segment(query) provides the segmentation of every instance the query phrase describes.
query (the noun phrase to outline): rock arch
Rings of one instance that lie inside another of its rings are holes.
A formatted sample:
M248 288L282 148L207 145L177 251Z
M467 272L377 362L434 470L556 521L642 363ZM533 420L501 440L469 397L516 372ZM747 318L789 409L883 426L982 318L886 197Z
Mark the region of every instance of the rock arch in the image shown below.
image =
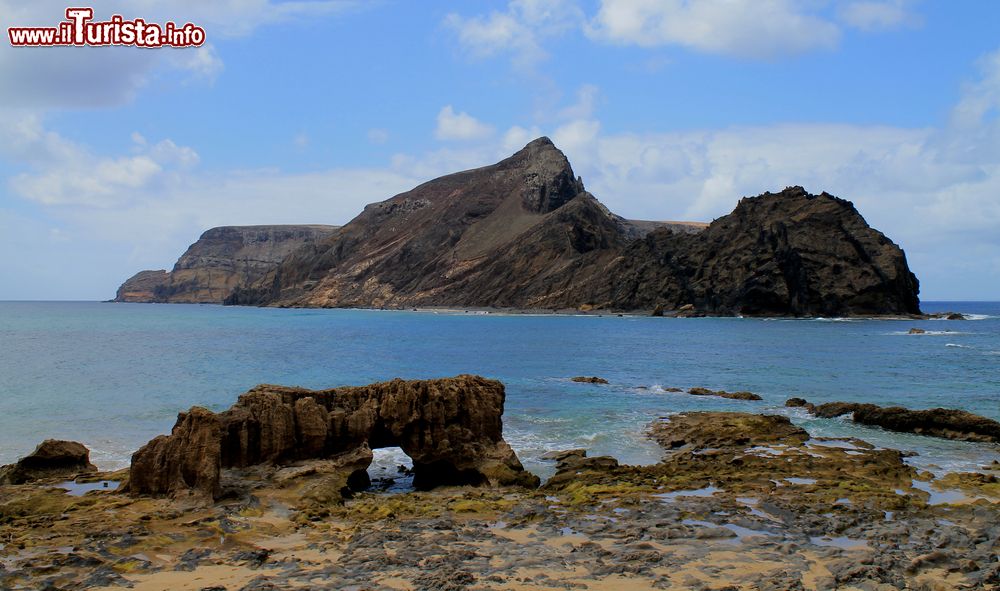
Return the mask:
M171 434L155 438L133 455L128 490L134 494L176 494L192 492L219 498L221 470L264 464L287 464L310 459L339 459L356 486L365 486L373 449L398 446L414 461L414 487L424 489L453 484L538 486L538 478L524 470L514 451L502 438L502 417L505 394L503 383L477 376L462 375L434 380L396 380L357 387L345 387L319 391L263 384L245 392L231 409L217 414L198 407L180 414Z

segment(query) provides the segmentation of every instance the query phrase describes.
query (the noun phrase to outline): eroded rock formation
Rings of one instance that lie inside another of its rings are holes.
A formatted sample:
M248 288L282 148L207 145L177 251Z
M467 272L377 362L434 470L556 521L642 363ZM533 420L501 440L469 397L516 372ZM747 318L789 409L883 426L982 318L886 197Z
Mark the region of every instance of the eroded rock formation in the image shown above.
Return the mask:
M180 415L171 435L157 437L133 455L128 491L137 494L194 494L215 498L220 494L220 475L224 468L240 468L262 464L287 464L304 460L329 458L337 461L355 482L372 460L372 449L399 446L413 461L414 487L425 488L449 484L538 486L538 478L524 470L514 452L502 437L502 416L505 393L502 383L476 376L464 375L445 379L405 381L400 379L358 387L345 387L319 391L261 384L243 395L233 407L219 415L198 407Z
M77 442L49 439L39 444L32 453L13 464L0 468L0 484L22 484L36 480L52 478L72 478L80 474L96 472L97 468L89 461L89 450L83 445Z
M883 407L869 403L835 402L814 405L801 398L793 398L786 401L786 406L804 408L817 417L830 418L853 413L853 420L861 424L880 427L889 430L966 441L1000 443L1000 422L965 411L956 409L936 408L924 410L913 410L900 407Z
M235 288L252 284L278 265L289 254L302 246L326 238L336 231L336 226L310 225L267 225L263 226L226 226L209 229L180 257L172 270L141 271L126 281L117 291L115 302L222 303Z

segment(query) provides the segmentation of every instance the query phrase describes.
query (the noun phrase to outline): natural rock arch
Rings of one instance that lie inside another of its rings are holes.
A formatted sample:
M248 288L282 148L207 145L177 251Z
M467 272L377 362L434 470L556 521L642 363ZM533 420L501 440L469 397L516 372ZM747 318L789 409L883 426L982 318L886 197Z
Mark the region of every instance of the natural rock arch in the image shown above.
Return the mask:
M372 460L372 448L399 447L414 461L414 487L426 489L449 484L538 486L538 478L527 472L502 436L502 416L505 393L502 383L469 374L452 378L405 381L400 379L358 387L345 387L319 391L262 384L242 395L233 407L219 415L198 407L180 414L171 435L156 437L133 455L128 491L137 494L177 494L193 491L218 499L223 468L240 468L260 464L286 464L309 459L338 459L356 485L367 485L367 468Z

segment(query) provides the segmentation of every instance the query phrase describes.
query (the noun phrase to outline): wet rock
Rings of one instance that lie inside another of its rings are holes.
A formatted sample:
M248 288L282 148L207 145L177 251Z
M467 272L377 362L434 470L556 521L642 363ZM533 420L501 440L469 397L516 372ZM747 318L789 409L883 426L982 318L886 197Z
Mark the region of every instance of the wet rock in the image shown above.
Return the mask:
M913 328L909 329L908 334L912 335L916 335L925 334L927 330L920 328Z
M560 462L572 457L586 457L587 453L587 449L572 449L570 450L553 451L547 452L540 457L540 459L545 460Z
M58 478L71 479L80 474L97 472L97 468L89 460L89 450L83 445L77 442L49 439L39 444L32 453L22 458L16 463L0 468L0 484L21 484L41 479Z
M422 573L413 579L414 588L418 591L463 591L476 582L475 576L467 571L451 567L445 567Z
M785 405L787 407L804 407L808 405L808 403L805 399L798 397L793 397L786 400Z
M763 399L759 395L746 391L728 392L723 390L715 391L701 387L695 387L688 390L688 394L700 396L712 396L730 399L739 400L758 401Z
M271 550L260 548L255 550L240 552L233 556L233 560L238 563L243 562L252 569L258 568L266 562L271 554Z
M174 569L180 571L193 571L200 565L209 562L209 559L212 555L212 550L205 548L191 548L179 557Z
M683 447L691 447L697 449L743 447L750 445L764 445L783 442L802 443L810 437L805 430L792 424L787 417L775 415L763 415L729 412L689 412L671 416L667 420L658 422L651 426L650 436L666 449L675 449Z
M278 591L284 588L275 584L266 577L260 576L253 579L245 585L238 591Z
M505 393L501 382L465 375L453 378L409 381L396 380L359 387L347 387L318 391L261 384L240 397L232 408L218 415L197 407L180 415L171 435L157 437L132 456L132 474L126 489L135 494L190 494L218 498L220 493L220 470L266 464L288 464L309 459L340 458L345 476L354 480L355 486L372 460L371 449L398 446L413 459L414 486L423 489L450 484L538 486L538 478L527 472L502 436L502 416ZM294 478L294 474L283 474L281 478Z
M955 409L937 408L925 410L912 410L901 407L882 407L872 404L844 402L834 402L817 405L806 404L802 405L819 418L831 418L851 413L855 422L866 425L880 427L891 431L904 432L956 440L995 443L1000 442L1000 422L962 410Z
M600 377L594 376L589 377L585 376L577 376L572 378L571 377L571 381L580 383L603 384L609 384L608 380Z

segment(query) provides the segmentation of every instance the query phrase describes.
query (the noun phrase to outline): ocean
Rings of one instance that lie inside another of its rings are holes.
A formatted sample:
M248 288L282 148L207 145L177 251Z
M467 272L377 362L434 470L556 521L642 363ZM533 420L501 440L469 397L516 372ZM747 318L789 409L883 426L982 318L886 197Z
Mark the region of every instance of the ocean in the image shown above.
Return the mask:
M816 436L862 438L880 446L917 452L910 463L935 472L971 470L1000 457L1000 446L941 440L859 426L844 418L817 419L782 404L793 395L813 402L858 401L915 408L954 407L1000 420L1000 302L923 302L924 311L959 311L971 315L969 320L774 319L524 315L453 312L244 308L207 305L114 304L91 302L0 302L0 464L13 462L46 438L78 440L92 449L92 460L104 470L127 466L131 452L156 435L169 432L178 412L197 404L219 412L234 403L238 395L260 382L320 388L405 378L435 378L470 372L501 380L507 387L504 433L528 469L546 478L554 467L539 457L549 450L583 447L593 455L611 454L625 463L654 463L660 458L659 449L644 437L645 426L659 417L685 410L727 410L784 414ZM664 392L667 387L755 391L764 398L759 403ZM398 449L378 452L372 476L391 475L406 458ZM580 375L604 377L609 385L575 384L569 378ZM913 326L927 330L923 335L906 334Z

